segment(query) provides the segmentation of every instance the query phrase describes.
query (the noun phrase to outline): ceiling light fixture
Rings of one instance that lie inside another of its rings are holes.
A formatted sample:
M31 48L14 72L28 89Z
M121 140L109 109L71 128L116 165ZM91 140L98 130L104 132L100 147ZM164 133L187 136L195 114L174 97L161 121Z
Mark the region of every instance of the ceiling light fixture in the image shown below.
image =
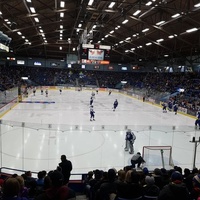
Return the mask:
M153 3L150 1L148 2L144 5L149 6Z
M155 24L158 26L164 23L165 23L164 19L163 21L161 21Z
M122 24L126 24L128 21L128 19L125 19L122 23Z
M88 5L91 6L93 4L94 0L89 0Z
M198 7L200 7L200 3L196 4L193 6L197 8Z
M194 28L186 30L187 33L189 33L199 30L197 28Z
M107 7L109 8L113 8L113 7L115 4L115 2L111 2L109 6Z
M34 7L30 7L30 11L33 13L37 13L36 12Z
M65 7L65 2L63 1L60 2L60 7L63 8Z
M38 24L39 20L37 17L36 17L34 18L35 22L37 22Z
M62 18L64 17L64 13L62 11L60 14L61 19Z
M179 17L181 15L178 13L171 16L173 18Z
M161 38L161 39L156 40L158 43L163 41L165 40Z
M138 10L132 14L135 16L137 16L141 11L142 10Z
M146 32L149 31L149 28L145 28L147 29L143 29L142 32Z
M147 45L145 46L149 46L153 44L150 42L145 44Z

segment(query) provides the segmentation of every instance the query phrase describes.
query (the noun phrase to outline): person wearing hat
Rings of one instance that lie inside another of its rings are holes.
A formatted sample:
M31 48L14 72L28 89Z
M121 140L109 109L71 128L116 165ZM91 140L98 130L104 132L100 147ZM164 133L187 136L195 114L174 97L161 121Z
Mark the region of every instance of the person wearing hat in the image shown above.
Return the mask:
M174 171L171 176L171 182L163 187L163 188L160 192L158 196L157 200L179 200L177 199L184 200L191 200L189 192L186 186L183 182L183 177L181 173L177 171Z
M140 152L137 152L137 154L134 154L131 159L132 168L135 168L136 163L137 165L137 167L140 168L140 165L143 163L145 163L144 159L142 158L144 157L142 157Z

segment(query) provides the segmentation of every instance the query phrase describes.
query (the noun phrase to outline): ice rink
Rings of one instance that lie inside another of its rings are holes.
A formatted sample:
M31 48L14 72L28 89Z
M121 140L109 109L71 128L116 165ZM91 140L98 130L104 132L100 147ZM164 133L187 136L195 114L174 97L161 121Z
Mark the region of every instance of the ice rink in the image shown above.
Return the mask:
M96 94L94 99L95 121L90 121L90 117L89 112L90 108L89 104L91 95L91 91L87 90L83 91L65 90L60 95L59 90L49 90L48 98L38 90L35 96L31 94L25 99L2 117L1 132L1 165L5 167L34 171L47 170L55 169L60 161L60 155L65 154L68 159L72 161L73 167L72 173L84 173L96 169L106 170L113 167L118 170L130 164L130 159L132 155L124 151L126 129L130 127L137 137L134 146L135 152L143 152L143 146L171 146L173 163L184 168L187 167L192 169L194 157L194 143L190 142L193 137L199 138L200 134L200 130L195 130L194 123L195 119L181 114L176 115L172 112L163 113L160 107L147 102L143 102L126 95L113 92L109 96L107 91L100 91ZM148 151L147 163L145 165L150 169L157 167L161 168L163 163L160 150ZM163 150L165 168L169 167L169 151ZM197 146L196 167L200 167L200 153ZM116 98L119 104L115 112L112 109L113 103Z

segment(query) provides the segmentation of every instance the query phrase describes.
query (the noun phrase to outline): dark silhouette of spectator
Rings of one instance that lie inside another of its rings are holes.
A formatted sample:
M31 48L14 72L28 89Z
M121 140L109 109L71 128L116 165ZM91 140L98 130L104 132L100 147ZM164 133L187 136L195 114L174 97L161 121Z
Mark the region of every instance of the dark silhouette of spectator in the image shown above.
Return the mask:
M143 188L139 182L140 178L140 174L139 176L138 172L131 170L127 171L125 181L126 182L119 184L117 184L117 198L126 199L142 198L143 194Z
M200 196L200 174L198 174L194 176L193 179L193 187L191 191L191 199L197 200Z
M115 169L109 169L107 173L107 180L103 181L100 186L100 187L97 192L96 195L96 200L108 200L110 199L110 195L114 193L115 195L117 191L117 186L115 180L116 182L116 173Z
M18 181L20 185L20 190L19 195L20 197L24 197L28 198L28 189L29 188L25 187L24 178L21 176L17 176L16 178Z
M146 176L145 179L145 183L146 183L143 187L143 192L144 198L152 198L153 200L153 197L157 198L157 195L158 197L160 191L159 187L155 185L155 180L153 176Z
M51 183L50 187L47 189L41 194L35 197L35 200L66 200L71 198L75 198L75 196L76 196L74 191L70 189L67 185L63 185L64 178L62 174L58 171L57 170L49 172L48 176L49 176Z
M155 180L155 185L157 185L160 189L161 190L165 185L166 184L163 178L163 175L161 169L157 168L155 168L152 175L153 175L153 176Z
M186 200L190 200L190 195L188 190L186 186L183 182L183 177L181 173L177 171L174 171L171 176L171 183L163 187L163 188L160 192L158 198L158 200L179 200L177 199Z
M4 182L2 190L3 191L3 195L2 200L29 200L25 197L21 197L19 196L20 190L20 184L18 180L16 178L10 177L11 178L7 178Z
M72 169L72 165L71 161L67 160L66 155L61 155L61 163L59 163L59 167L61 167L63 176L64 176L64 179L63 184L68 184Z

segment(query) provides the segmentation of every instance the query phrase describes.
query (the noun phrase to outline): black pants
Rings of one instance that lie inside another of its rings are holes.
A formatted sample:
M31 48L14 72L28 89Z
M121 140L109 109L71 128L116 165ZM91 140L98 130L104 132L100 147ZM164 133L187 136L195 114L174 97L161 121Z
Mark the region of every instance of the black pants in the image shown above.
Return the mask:
M132 167L135 168L136 163L138 168L139 168L143 160L144 159L140 158L137 160L131 160Z

